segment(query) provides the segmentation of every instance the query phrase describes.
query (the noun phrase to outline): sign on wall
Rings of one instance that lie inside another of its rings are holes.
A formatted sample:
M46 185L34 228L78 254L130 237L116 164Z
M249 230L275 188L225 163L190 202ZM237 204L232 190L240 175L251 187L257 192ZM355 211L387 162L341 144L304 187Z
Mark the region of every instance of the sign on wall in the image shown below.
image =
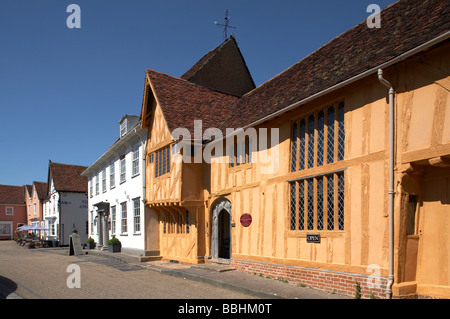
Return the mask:
M306 237L307 243L320 243L320 234L307 234Z
M252 220L252 216L250 214L246 213L244 214L242 214L240 218L240 222L243 227L247 227L251 224Z

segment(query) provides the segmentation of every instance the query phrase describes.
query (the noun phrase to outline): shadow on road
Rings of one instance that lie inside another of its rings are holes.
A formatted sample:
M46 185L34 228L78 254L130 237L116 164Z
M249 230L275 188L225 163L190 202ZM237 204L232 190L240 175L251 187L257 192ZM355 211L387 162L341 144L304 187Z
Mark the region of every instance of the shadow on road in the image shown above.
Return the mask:
M8 295L16 291L17 288L17 284L13 281L5 277L1 276L0 277L0 299L5 299L9 296Z

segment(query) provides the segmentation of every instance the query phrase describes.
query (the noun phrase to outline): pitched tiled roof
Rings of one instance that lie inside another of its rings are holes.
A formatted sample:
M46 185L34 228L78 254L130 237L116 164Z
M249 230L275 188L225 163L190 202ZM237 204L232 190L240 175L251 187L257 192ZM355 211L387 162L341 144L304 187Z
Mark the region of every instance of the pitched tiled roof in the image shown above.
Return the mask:
M42 182L34 181L33 183L36 189L38 198L39 199L41 200L45 198L47 194L47 184L46 182Z
M209 89L179 78L174 77L155 71L147 70L147 74L157 100L161 108L168 127L171 132L177 128L186 128L190 131L193 139L194 120L202 120L203 131L210 127L220 127L223 119L229 116L229 111L231 106L238 98L235 96L226 94Z
M73 165L57 163L49 162L49 175L53 180L54 186L56 191L75 192L87 192L88 188L88 179L80 174L88 168L85 166Z
M23 186L22 186L0 185L0 204L25 204L25 191L24 186Z
M26 197L27 196L31 197L32 196L32 192L33 186L31 185L24 185L26 193Z
M219 46L209 52L204 56L185 73L181 76L181 79L188 80L197 72L198 72L201 67L211 59L211 57L215 55L215 54L225 42Z
M275 112L346 80L378 66L404 53L441 35L450 30L450 0L400 0L381 11L381 28L368 28L365 21L345 32L300 61L288 69L245 95L233 106L230 117L225 123L226 127L240 127L248 125Z

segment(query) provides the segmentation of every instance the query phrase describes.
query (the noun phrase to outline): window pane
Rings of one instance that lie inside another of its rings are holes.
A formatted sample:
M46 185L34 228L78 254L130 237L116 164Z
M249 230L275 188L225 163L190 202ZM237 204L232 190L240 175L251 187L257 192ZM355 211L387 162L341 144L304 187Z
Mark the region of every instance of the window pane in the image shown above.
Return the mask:
M317 165L319 166L323 165L324 145L324 112L320 111L318 115L318 122L317 147Z
M292 182L290 185L290 201L291 207L290 205L291 213L291 218L290 222L291 226L291 230L295 230L296 216L296 185L297 183L296 182Z
M332 174L327 176L327 229L330 230L334 230L334 175Z
M122 233L127 233L127 210L126 201L125 203L121 203L122 217L121 222L122 220Z
M111 233L114 234L115 234L116 226L116 208L117 207L113 206L111 208Z
M110 166L110 188L116 187L115 186L115 167L113 162Z
M299 170L303 170L305 167L305 140L306 126L305 121L303 118L300 122L300 132L299 159Z
M232 145L229 149L229 158L230 166L233 167L234 167L234 145Z
M338 118L338 161L340 161L344 159L345 145L345 139L344 118L344 102L339 103Z
M304 207L304 182L305 184L304 180L302 180L298 182L299 187L298 202L299 207L298 212L299 210L298 221L298 229L300 230L304 230L304 212L305 214Z
M140 232L140 200L138 197L137 199L133 199L134 211L134 231L135 233Z
M155 177L158 177L159 176L158 171L158 169L159 155L157 151L155 154Z
M332 106L328 109L327 122L327 130L328 128L327 137L327 163L333 163L334 161L334 126L335 118L334 107Z
M293 125L293 130L291 155L291 172L297 171L296 170L296 166L297 160L296 162L297 154L297 125L296 121Z
M157 164L158 164L158 176L162 175L162 151L160 151L162 150L158 151L159 156L158 157L159 160Z
M164 148L162 151L162 174L163 176L166 172L166 154L167 148Z
M317 229L319 230L323 230L323 178L322 176L317 178L317 225Z
M307 182L308 186L307 192L308 190L307 198L308 196L308 215L307 220L308 230L313 230L314 226L314 179L308 179Z
M338 199L338 224L339 230L344 230L344 173L342 172L337 174L338 182L338 195L337 193Z
M170 147L167 148L167 149L166 168L167 172L170 172Z
M308 168L310 168L314 166L314 148L315 138L314 134L315 128L314 117L315 116L311 115L308 120Z

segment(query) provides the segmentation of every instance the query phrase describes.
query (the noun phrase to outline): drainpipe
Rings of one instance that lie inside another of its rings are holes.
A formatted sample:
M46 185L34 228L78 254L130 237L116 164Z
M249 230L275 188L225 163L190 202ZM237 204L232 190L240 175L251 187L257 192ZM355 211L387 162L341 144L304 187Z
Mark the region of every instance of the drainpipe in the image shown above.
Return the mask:
M383 70L378 68L378 78L380 82L384 85L389 88L389 175L388 198L389 231L389 272L387 288L386 293L386 298L391 300L392 296L392 286L394 282L394 276L393 272L394 264L394 205L394 134L394 96L395 92L393 87L388 81L383 78Z

